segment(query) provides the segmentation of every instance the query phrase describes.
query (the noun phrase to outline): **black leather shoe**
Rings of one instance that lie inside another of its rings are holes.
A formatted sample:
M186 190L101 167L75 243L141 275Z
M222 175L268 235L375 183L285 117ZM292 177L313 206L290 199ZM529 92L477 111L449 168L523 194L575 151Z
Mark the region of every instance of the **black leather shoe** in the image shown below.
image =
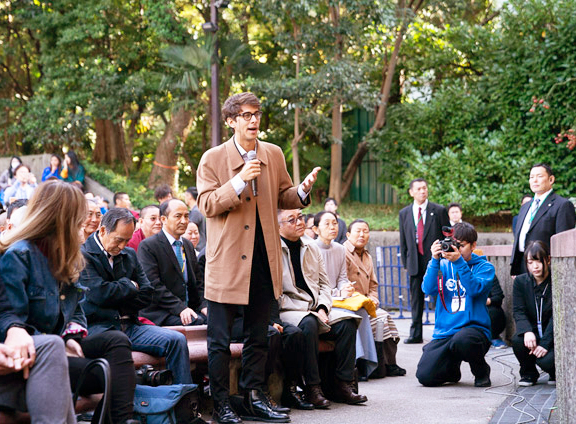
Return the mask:
M313 410L315 406L311 403L307 402L302 392L299 392L296 385L290 385L283 390L282 399L282 403L287 406L297 409L302 410Z
M419 344L423 343L423 339L419 338L420 339L410 337L404 340L404 344Z
M398 376L405 376L406 374L406 370L400 367L396 364L391 364L393 365L386 365L386 375L391 377Z
M215 402L213 414L212 416L215 422L222 424L238 424L243 422L238 415L234 411L231 407L230 402L221 402L217 403Z
M355 383L351 382L341 381L337 380L335 391L335 394L338 402L346 403L352 405L362 403L367 401L367 397L363 395L357 394L354 392L353 385Z
M244 399L243 406L243 410L241 414L242 419L249 421L259 421L275 423L287 423L291 421L287 414L274 411L271 406L270 401L266 394L259 390L249 390Z
M305 395L307 402L311 403L315 408L320 409L324 409L330 407L331 403L325 398L320 385L306 385L306 393Z
M268 393L265 393L269 401L272 410L277 412L289 414L291 410L290 407L286 406L279 405Z

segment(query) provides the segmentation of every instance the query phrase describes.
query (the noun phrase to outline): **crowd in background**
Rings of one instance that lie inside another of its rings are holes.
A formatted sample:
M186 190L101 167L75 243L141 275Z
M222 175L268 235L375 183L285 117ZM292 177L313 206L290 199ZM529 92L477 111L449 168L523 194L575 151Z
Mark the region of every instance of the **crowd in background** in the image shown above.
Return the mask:
M134 211L128 193L114 193L111 206L107 200L82 191L85 173L74 152L69 150L64 160L54 154L43 172L40 184L19 157L13 156L9 168L0 175L0 186L6 211L0 215L0 252L0 323L0 380L15 389L9 393L3 389L0 402L56 422L75 422L68 397L49 393L56 380L62 383L62 391L74 389L75 379L88 358L105 357L111 364L114 378L112 407L114 422L131 422L134 385L131 349L167 357L167 367L173 371L176 382L191 382L185 339L170 330L145 333L143 329L171 325L205 325L207 318L204 284L206 240L206 219L197 207L198 189L189 187L180 201L168 185L158 186L153 194L158 202ZM360 218L347 225L337 213L338 203L329 197L320 213L303 215L300 210L278 210L278 218L284 258L284 291L281 302L273 307L269 330L271 370L279 369L286 373L283 404L300 409L326 408L330 403L322 392L318 362L318 340L327 339L334 343L338 366L330 371L347 382L357 367L360 381L407 374L396 362L399 335L391 315L380 307L378 282L367 246L371 233L368 223ZM549 240L523 245L524 270L514 284L514 318L518 330L511 343L521 365L521 385L535 384L538 378L537 364L554 379ZM489 339L495 348L508 347L500 337L507 320L501 307L503 294L497 278L492 277L482 306L489 314ZM313 312L329 325L326 330L318 329L318 320L307 321L285 304L301 302L303 295L316 299ZM444 208L446 225L462 228L462 207L456 202ZM366 397L345 389L340 398L351 404L366 402ZM298 348L295 336L315 339L311 352ZM103 384L97 375L82 393L98 392ZM50 410L32 399L50 395ZM416 248L420 251L419 219L415 219ZM36 388L22 399L26 379ZM422 342L422 333L415 332L405 342ZM521 222L531 213L531 221L538 211L520 210ZM152 340L166 346L156 352L148 347ZM320 274L311 288L309 273ZM272 403L269 408L282 412L281 406ZM24 380L9 371L24 372ZM235 337L241 342L244 337L240 329ZM63 352L74 359L62 362ZM429 261L421 269L420 284ZM553 181L544 188L549 195ZM172 262L176 273L165 263Z

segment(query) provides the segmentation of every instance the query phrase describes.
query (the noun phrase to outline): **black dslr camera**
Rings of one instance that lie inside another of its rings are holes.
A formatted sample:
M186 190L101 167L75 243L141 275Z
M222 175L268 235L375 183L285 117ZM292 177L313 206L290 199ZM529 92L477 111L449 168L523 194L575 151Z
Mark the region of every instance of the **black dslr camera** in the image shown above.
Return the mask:
M153 386L154 387L162 385L172 385L173 379L173 375L171 370L154 370L151 365L144 365L136 370L136 384L143 385Z
M442 232L445 237L444 240L440 241L441 250L444 252L449 252L453 251L452 246L455 246L457 250L460 246L460 243L453 238L453 227L443 226L442 228Z

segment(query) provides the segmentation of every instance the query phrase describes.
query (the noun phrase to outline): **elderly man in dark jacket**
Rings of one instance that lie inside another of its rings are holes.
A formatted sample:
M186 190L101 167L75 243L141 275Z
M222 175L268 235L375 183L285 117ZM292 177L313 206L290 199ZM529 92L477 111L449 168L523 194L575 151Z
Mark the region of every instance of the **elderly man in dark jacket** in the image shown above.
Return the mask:
M121 330L130 338L134 351L139 351L155 356L166 357L167 367L173 372L175 383L191 383L189 353L185 336L178 332L154 326L142 325L138 319L138 311L151 303L154 291L141 266L133 249L126 246L134 231L135 219L129 210L124 208L113 208L104 215L100 229L91 236L82 247L82 252L86 260L86 266L79 279L79 283L87 288L84 308L88 322L90 334L96 334L111 329Z

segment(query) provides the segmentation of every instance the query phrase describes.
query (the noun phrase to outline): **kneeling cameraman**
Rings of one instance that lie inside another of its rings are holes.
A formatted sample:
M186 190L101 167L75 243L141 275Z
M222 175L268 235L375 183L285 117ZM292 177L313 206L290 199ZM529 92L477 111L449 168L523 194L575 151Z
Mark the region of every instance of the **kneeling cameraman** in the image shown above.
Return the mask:
M476 246L477 232L471 224L464 222L455 224L451 236L442 241L435 241L431 248L432 258L429 263L422 284L422 289L426 295L436 295L435 327L432 341L423 347L423 354L419 362L416 375L420 383L425 386L438 386L448 382L457 383L461 377L460 366L462 361L469 362L475 381L475 387L487 387L491 386L490 375L490 367L483 358L490 347L491 324L486 305L487 297L490 291L495 273L493 265L488 262L485 257L472 253Z

